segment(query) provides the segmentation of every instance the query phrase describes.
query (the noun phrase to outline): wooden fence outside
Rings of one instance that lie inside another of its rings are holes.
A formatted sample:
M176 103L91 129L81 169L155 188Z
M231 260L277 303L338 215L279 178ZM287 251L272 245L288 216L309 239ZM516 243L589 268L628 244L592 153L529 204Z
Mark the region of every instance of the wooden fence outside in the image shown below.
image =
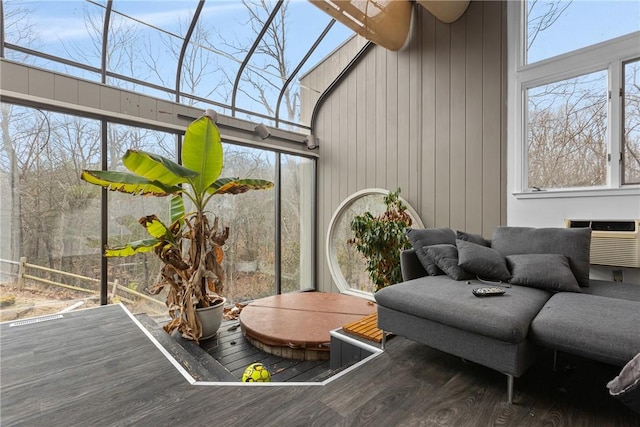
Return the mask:
M99 287L101 283L99 279L92 278L28 263L26 257L22 257L19 262L4 259L0 259L0 263L18 266L18 270L16 282L18 288L24 287L26 279L36 282L68 289L97 296L100 295ZM136 302L135 299L141 299L145 301L153 303L164 310L166 307L165 303L144 294L120 285L117 279L109 283L110 292L108 296L112 299L117 298L126 303L132 304ZM88 286L87 288L62 283L47 279L36 275L37 271L46 272L87 282Z

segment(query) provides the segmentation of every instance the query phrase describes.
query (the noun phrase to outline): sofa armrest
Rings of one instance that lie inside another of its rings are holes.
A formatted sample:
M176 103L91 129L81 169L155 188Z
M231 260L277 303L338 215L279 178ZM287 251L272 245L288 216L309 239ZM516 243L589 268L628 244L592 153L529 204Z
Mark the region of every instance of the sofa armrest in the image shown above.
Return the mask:
M406 281L426 276L427 274L426 270L423 267L416 254L415 249L408 249L402 251L400 255L400 261L403 280Z

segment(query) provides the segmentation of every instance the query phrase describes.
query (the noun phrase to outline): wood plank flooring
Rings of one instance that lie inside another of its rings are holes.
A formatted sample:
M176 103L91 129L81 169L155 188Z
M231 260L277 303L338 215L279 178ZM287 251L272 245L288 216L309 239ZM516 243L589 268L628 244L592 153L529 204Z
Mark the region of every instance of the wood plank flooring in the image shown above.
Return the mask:
M567 355L560 355L560 372L553 372L551 354L546 355L533 365L524 376L516 380L514 405L506 404L506 381L504 375L399 337L391 339L385 352L371 361L323 386L247 385L209 386L193 385L184 378L118 305L69 313L62 319L12 328L6 323L0 324L0 425L5 426L165 426L173 425L264 426L558 426L628 427L640 426L640 416L607 395L605 383L618 373L618 368Z

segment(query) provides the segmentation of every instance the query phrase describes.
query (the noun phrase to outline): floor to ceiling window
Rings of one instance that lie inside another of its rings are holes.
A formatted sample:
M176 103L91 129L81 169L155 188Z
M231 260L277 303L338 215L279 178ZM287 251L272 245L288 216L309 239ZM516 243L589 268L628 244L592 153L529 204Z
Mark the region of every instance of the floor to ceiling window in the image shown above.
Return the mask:
M618 1L571 2L560 1L526 1L519 11L525 19L512 21L525 23L519 30L519 43L514 44L513 58L519 58L516 66L517 96L512 108L518 113L515 126L517 137L521 142L518 148L518 168L516 192L532 192L561 190L614 189L640 183L640 114L637 89L640 85L640 48L638 42L640 26L640 4L636 2Z
M299 78L354 33L307 2L264 0L159 2L150 7L144 2L124 0L45 1L39 0L4 0L0 7L0 60L4 63L25 65L25 71L1 81L10 98L4 99L1 212L9 221L0 225L0 259L6 259L13 269L20 258L56 269L68 262L70 273L89 277L90 286L103 279L101 293L128 304L140 300L145 289L154 282L158 264L151 254L99 262L103 244L116 244L145 235L137 223L139 216L151 213L166 215L166 201L131 197L111 192L105 195L78 179L82 168L122 170L121 157L127 147L141 148L176 159L179 148L179 132L196 110L213 109L224 118L226 176L265 178L276 182L275 190L219 198L212 213L232 229L225 253L226 295L231 302L315 287L315 153L306 151L303 140L309 132L308 118L301 117ZM45 130L51 136L44 149L57 143L62 149L34 157L28 141L44 138ZM66 240L64 251L74 242L78 256L88 256L82 269L53 243ZM258 140L253 130L258 122L279 130L272 140ZM73 186L54 182L63 165ZM54 221L42 221L45 198ZM30 167L37 167L36 177L44 182L33 187ZM58 185L53 191L42 191L44 184Z
M17 262L23 257L29 263L54 271L40 271L43 277L49 280L75 286L87 285L78 278L60 276L55 271L63 271L97 279L100 272L100 192L80 180L80 170L100 163L100 121L75 116L3 103L1 107L2 137L2 148L0 152L0 192L2 201L0 209L0 259Z
M1 200L0 217L0 270L6 272L22 258L31 266L28 274L40 277L45 281L34 281L50 290L57 290L62 298L75 292L62 284L86 289L91 296L99 294L101 267L101 230L105 226L108 245L115 246L148 237L137 219L152 214L168 220L169 199L128 195L112 191L107 193L107 224L101 222L101 190L79 179L83 169L100 169L104 155L108 170L124 171L121 159L127 149L141 149L176 160L178 149L178 134L110 122L106 123L106 145L103 153L100 120L3 103L2 108L3 141L0 159ZM225 161L223 176L267 179L273 181L279 190L256 191L237 195L220 195L209 206L209 214L230 228L223 265L226 275L224 295L233 303L285 292L313 288L313 195L315 167L313 159L269 149L239 145L223 141ZM107 264L107 293L111 302L123 302L135 312L163 313L163 295L157 296L153 302L145 290L155 283L161 264L152 252L125 258L109 258ZM11 275L2 275L2 282L11 280Z

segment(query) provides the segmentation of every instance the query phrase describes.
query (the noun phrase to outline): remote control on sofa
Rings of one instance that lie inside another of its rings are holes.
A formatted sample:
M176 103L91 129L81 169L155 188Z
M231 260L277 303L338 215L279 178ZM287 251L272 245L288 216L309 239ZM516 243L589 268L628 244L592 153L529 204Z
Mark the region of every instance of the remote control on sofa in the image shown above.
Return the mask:
M501 295L505 293L504 289L500 287L484 287L482 288L474 288L472 292L475 296L479 297L488 296L492 296Z

